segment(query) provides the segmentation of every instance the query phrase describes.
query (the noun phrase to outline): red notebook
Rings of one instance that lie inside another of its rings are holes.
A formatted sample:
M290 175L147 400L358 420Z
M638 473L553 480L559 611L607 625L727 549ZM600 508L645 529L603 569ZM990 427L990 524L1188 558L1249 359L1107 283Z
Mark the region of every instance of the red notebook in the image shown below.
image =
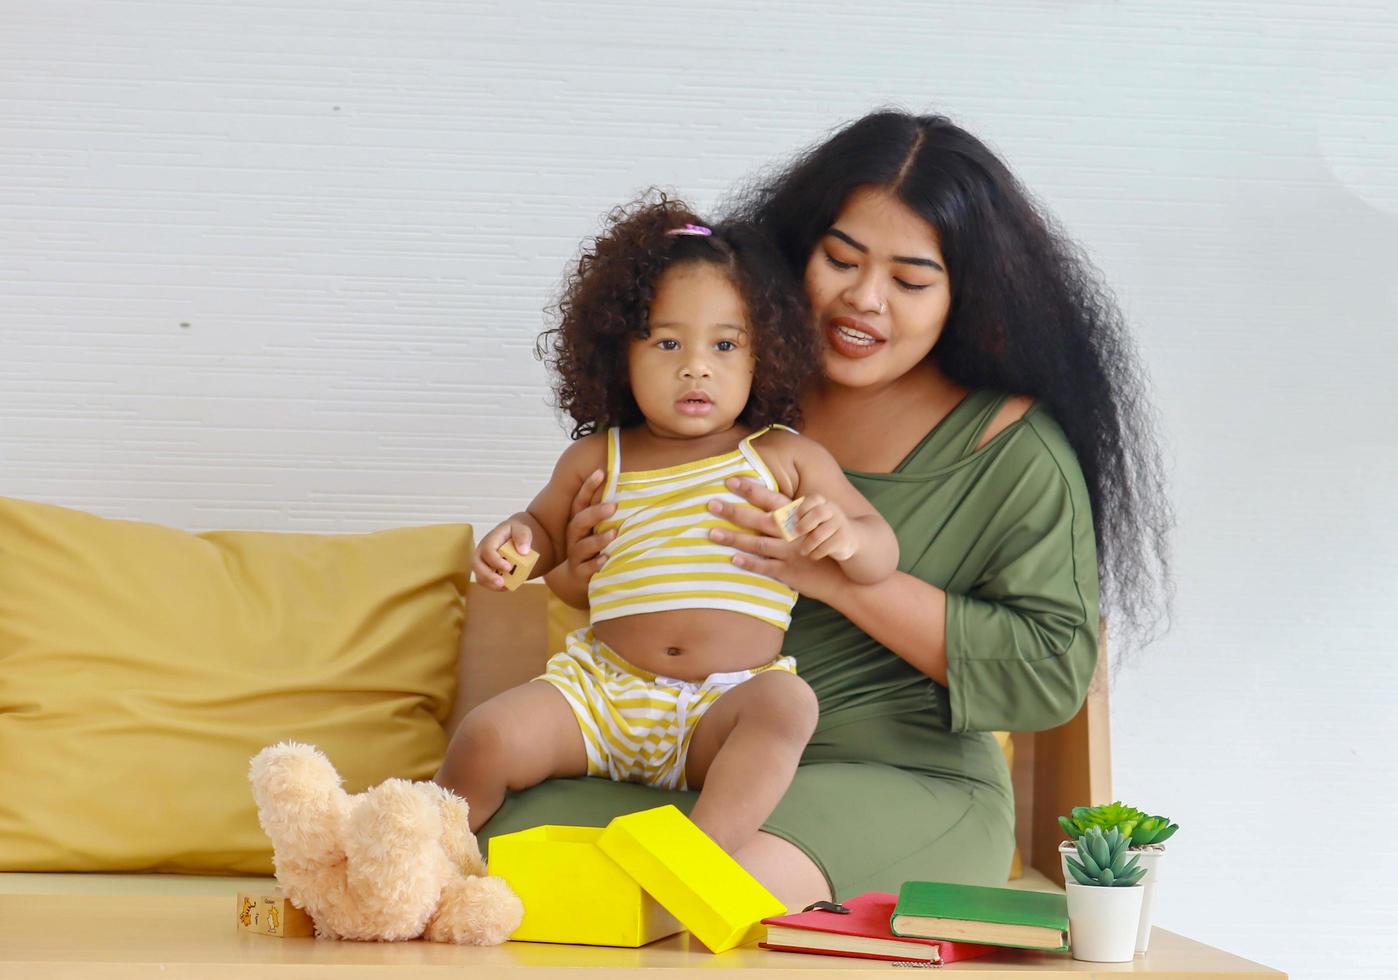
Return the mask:
M763 948L793 952L816 953L888 960L941 964L984 955L1002 948L986 945L895 936L888 925L898 897L892 894L871 892L847 900L842 904L851 911L844 914L819 909L761 920L768 927L766 941L758 944Z

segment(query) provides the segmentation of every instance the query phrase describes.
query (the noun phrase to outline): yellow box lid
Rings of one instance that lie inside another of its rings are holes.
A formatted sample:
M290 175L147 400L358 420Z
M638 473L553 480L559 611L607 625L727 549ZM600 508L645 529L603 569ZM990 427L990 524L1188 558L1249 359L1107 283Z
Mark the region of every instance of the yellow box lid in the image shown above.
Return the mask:
M765 932L761 919L786 913L784 905L672 804L615 818L597 840L598 847L622 868L712 952L721 952L762 938Z

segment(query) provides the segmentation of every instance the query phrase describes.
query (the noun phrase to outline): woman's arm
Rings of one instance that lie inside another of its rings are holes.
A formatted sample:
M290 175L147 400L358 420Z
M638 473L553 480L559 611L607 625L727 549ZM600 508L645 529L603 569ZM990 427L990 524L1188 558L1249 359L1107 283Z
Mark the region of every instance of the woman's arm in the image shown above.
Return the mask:
M1043 604L1031 611L1007 601L993 601L945 591L901 571L885 582L868 585L845 585L821 599L889 650L949 690L953 731L998 730L1034 731L1054 727L1069 720L1081 704L1097 660L1096 629L1088 629L1077 604L1057 605Z
M900 658L948 689L952 731L1040 730L1064 723L1077 711L1086 693L1097 659L1096 563L1090 524L1074 521L1073 502L1065 490L1059 500L1050 492L1031 495L1036 507L1061 510L1062 520L1038 519L1039 531L1020 527L997 547L997 564L978 585L976 595L950 593L904 572L878 584L850 584L831 561L810 562L781 539L767 535L761 515L739 507L724 515L759 534L712 531L715 538L747 552L734 562L777 578L802 594L830 605ZM763 511L780 506L784 498L750 482L737 492Z
M909 574L898 572L884 581L865 585L849 583L819 600L833 607L871 637L921 672L944 686L948 684L945 633L947 593Z

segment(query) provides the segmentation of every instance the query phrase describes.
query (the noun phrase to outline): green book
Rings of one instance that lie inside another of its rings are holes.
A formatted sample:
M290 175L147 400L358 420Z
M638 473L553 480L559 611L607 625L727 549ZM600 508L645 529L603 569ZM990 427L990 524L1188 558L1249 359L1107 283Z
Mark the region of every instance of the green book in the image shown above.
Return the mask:
M890 922L891 930L896 936L968 942L1050 951L1068 950L1068 919L1066 897L1061 894L934 882L909 881L902 886Z

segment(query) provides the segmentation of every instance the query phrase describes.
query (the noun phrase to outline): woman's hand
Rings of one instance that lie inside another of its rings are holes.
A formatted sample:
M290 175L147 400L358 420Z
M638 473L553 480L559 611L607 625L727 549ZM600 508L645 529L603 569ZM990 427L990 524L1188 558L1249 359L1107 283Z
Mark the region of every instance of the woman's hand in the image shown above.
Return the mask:
M615 512L615 504L601 502L601 493L605 472L600 469L594 471L580 487L571 504L569 520L565 532L567 554L566 561L569 573L585 584L604 564L608 557L602 549L613 540L616 534L615 528L600 534L593 533L597 525Z
M570 517L565 529L566 558L544 578L555 595L574 608L588 609L588 582L608 558L602 549L615 538L615 529L599 534L593 533L597 524L615 512L615 504L600 501L605 472L599 469L595 471L582 483L570 504Z
M711 512L755 533L737 533L722 529L711 529L709 537L717 543L733 546L744 553L733 558L736 566L776 578L800 594L827 603L843 588L851 584L834 558L815 558L801 554L803 539L787 542L779 536L771 512L790 502L789 498L750 480L734 478L727 482L727 488L754 506L747 507L716 500L708 504Z

